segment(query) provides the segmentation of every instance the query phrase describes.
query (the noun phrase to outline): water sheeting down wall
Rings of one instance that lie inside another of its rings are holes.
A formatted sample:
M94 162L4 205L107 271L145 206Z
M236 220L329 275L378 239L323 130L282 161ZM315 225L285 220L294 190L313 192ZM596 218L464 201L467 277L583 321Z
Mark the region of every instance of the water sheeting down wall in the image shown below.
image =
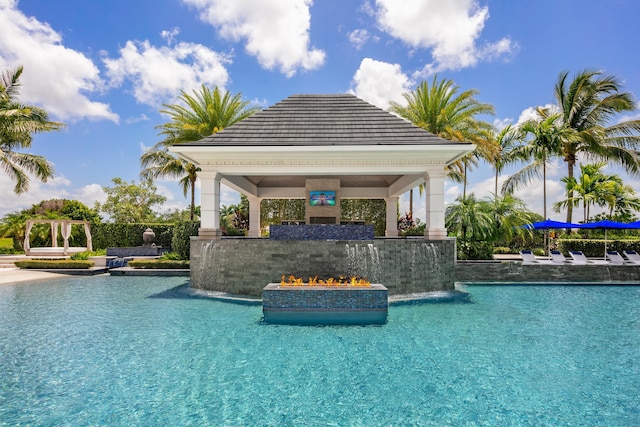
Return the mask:
M432 241L421 239L395 239L312 241L253 239L231 239L207 240L194 237L191 241L191 287L236 294L260 296L262 289L266 284L280 282L282 275L305 278L318 276L323 279L342 276L359 276L387 287L390 295L454 289L455 276L455 239Z

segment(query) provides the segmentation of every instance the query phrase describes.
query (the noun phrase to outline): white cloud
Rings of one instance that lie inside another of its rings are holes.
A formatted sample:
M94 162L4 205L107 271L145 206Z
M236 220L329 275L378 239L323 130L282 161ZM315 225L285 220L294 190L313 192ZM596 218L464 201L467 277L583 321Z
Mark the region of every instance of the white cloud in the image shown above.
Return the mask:
M1 0L0 5L0 69L13 69L20 65L24 65L24 72L21 79L22 83L20 101L41 105L56 119L66 121L86 118L94 120L105 119L118 122L119 116L112 112L108 104L92 101L87 97L87 93L98 92L104 87L98 69L92 61L81 53L66 47L62 44L62 36L47 24L25 15L18 9L16 0Z
M200 18L218 29L221 36L232 41L245 40L245 48L249 55L255 56L262 67L270 70L277 68L288 77L293 76L299 69L306 70L316 69L324 63L325 51L310 47L310 14L309 10L312 0L240 0L229 1L225 0L182 0L186 3L195 6L200 12Z
M489 7L480 7L476 0L406 0L401 2L394 0L376 0L376 18L381 29L412 47L418 49L430 49L433 61L417 74L423 76L446 70L455 70L476 65L479 61L487 61L513 53L518 46L507 37L495 42L486 42L480 47L477 42L489 16Z
M93 208L96 202L103 203L107 200L107 194L103 191L103 187L101 185L93 183L94 184L88 184L73 192L75 196L72 198L81 202L87 206Z
M538 106L534 107L529 107L523 110L520 115L515 125L520 125L525 122L529 120L540 120L540 117L537 112L537 108L548 109L553 112L558 110L557 106L551 104L547 104L539 107Z
M364 58L361 63L353 78L352 87L349 92L383 109L388 109L390 100L400 103L404 101L402 94L409 91L411 83L410 79L403 73L399 64L392 64L374 60L370 58Z
M202 45L192 43L180 42L171 47L156 47L147 42L128 41L120 51L120 57L116 59L103 58L112 86L121 86L126 79L133 84L133 94L138 102L155 106L176 98L181 90L188 92L197 88L202 84L224 87L228 82L229 76L225 66L230 60L226 55L215 52Z
M0 199L2 202L0 205L0 217L13 212L20 211L44 200L65 198L69 198L69 193L67 188L71 182L62 176L56 177L47 181L47 183L43 183L31 176L30 179L30 191L19 195L13 193L15 183L4 173L0 173Z
M511 118L505 118L501 119L497 118L493 120L493 126L499 131L500 131L509 125L513 123L513 119Z
M356 29L348 34L349 41L357 50L361 49L371 37L368 31L364 29Z
M151 119L143 113L138 116L134 116L130 117L125 120L125 123L130 124L139 123L137 122L147 121Z
M174 29L168 30L164 30L160 32L161 37L165 39L169 45L173 44L174 41L176 36L180 33L180 29L177 27L172 28Z

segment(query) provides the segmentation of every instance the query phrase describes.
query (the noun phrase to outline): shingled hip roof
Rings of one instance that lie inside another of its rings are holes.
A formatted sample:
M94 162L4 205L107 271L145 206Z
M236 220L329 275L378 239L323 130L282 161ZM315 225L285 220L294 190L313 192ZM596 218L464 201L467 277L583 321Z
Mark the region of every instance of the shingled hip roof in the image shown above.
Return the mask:
M469 143L451 141L439 137L418 127L407 121L349 94L336 95L293 95L276 104L249 117L217 133L196 142L181 144L181 146L247 146L326 146L409 145L460 145L469 146Z

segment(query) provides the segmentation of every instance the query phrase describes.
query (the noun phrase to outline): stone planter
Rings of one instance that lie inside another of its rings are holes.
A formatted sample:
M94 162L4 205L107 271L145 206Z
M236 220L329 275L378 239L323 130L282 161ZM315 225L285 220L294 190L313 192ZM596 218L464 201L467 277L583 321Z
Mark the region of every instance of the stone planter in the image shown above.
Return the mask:
M385 286L378 284L364 287L344 286L283 286L278 283L270 283L262 291L264 322L278 324L316 325L350 325L383 324L387 322L388 302L388 291Z

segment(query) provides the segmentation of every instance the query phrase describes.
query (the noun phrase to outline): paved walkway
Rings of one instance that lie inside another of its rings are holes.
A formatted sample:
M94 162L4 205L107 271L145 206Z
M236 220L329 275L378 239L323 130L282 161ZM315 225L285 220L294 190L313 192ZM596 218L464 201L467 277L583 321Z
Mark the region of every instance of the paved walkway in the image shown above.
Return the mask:
M33 271L15 268L0 268L0 285L5 284L47 279L55 278L59 278L63 276L62 274L38 271Z

